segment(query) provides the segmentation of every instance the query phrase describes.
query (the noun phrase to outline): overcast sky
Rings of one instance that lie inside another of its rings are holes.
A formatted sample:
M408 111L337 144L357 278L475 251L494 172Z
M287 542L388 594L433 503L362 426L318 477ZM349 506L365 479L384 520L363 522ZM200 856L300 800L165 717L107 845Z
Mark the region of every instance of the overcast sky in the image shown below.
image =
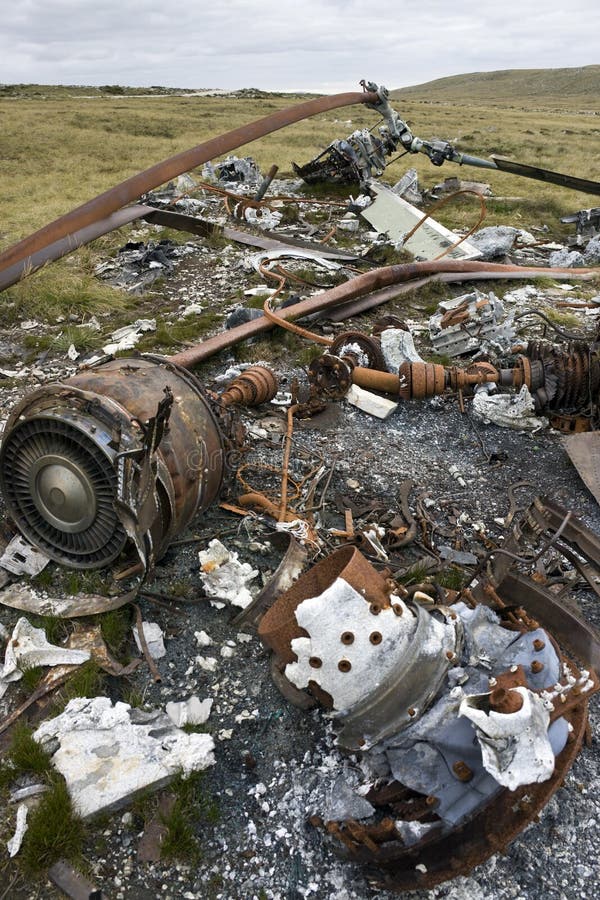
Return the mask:
M194 88L225 88L258 87L266 90L353 91L362 77L397 88L452 74L510 68L569 67L600 63L600 2L596 0L480 0L419 0L409 3L398 0L361 0L191 0L171 4L164 0L3 0L0 30L0 83L161 85Z

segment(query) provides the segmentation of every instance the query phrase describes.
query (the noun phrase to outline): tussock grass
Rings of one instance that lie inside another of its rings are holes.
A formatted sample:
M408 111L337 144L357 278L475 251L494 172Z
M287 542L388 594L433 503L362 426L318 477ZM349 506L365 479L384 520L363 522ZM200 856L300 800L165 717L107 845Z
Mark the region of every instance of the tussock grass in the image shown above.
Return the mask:
M117 658L121 657L130 638L133 619L133 613L130 607L126 606L113 610L107 612L98 617L101 628L102 636L109 649Z
M176 799L169 814L162 819L167 829L161 849L161 858L166 859L176 859L190 863L197 862L201 857L201 849L196 834L199 825L214 825L219 821L220 813L218 805L214 799L207 794L205 774L201 772L195 772L187 777L180 776L173 781L170 788Z
M48 789L41 797L39 804L30 811L27 822L28 826L16 864L29 876L40 873L61 858L74 860L80 857L85 833L83 822L75 813L63 778L53 769L50 756L33 738L31 730L23 721L15 726L7 754L0 767L0 787L5 793L18 777L29 775L46 784Z
M48 868L60 858L75 860L81 855L85 833L84 823L75 813L64 780L56 774L50 781L49 790L43 795L39 804L29 815L28 825L19 859L19 863L26 873L33 874L38 873Z
M40 776L44 775L52 770L50 756L33 738L31 729L23 722L18 722L13 731L10 745L7 755L7 759L14 778L28 773Z

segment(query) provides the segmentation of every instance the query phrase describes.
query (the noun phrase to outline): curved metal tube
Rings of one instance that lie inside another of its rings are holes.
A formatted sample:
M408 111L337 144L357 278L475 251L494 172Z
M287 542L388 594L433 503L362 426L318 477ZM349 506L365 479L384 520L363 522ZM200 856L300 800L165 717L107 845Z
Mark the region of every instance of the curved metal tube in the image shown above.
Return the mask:
M317 98L276 112L214 138L169 158L129 178L45 226L9 248L0 254L0 272L17 262L26 259L47 246L110 215L159 185L212 159L291 124L320 113L341 107L361 103L378 103L380 98L374 92L351 92Z
M483 262L441 260L435 261L394 265L373 270L298 303L277 311L278 317L284 319L296 319L349 301L385 287L439 273L461 273L465 275L464 281L473 273L485 272L489 278L499 277L530 278L568 274L570 278L584 278L599 274L599 269L579 269L575 275L573 269L555 268L528 268ZM185 368L189 368L246 339L270 330L274 327L273 321L264 315L249 322L218 334L193 347L174 355L170 359Z

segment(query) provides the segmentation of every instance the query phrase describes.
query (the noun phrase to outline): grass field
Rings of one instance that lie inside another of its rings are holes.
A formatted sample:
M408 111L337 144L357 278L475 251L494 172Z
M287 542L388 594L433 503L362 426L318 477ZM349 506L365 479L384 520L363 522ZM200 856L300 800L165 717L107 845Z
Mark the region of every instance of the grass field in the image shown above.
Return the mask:
M31 88L0 92L0 165L1 203L0 250L127 177L167 157L235 127L301 100L297 97L274 95L259 97L207 97L161 94L158 90L154 96L100 92L96 89ZM589 94L590 109L563 94L560 107L553 108L554 95L546 94L547 105L522 101L507 90L505 100L464 99L460 83L439 99L439 90L419 88L398 94L394 105L419 137L448 139L460 149L485 157L494 152L528 163L600 181L600 119L593 112L600 109L598 94ZM526 228L545 223L556 236L566 233L558 217L581 208L598 205L598 198L504 174L447 164L441 169L434 168L425 156L407 156L389 166L384 178L393 183L410 166L415 166L426 188L451 175L490 182L497 199L489 202L486 224L509 223ZM118 245L124 236L112 235L53 265L10 290L6 298L17 310L23 305L55 315L58 307L77 308L79 294L85 296L85 310L96 303L110 309L110 292L90 276L99 251ZM357 128L377 125L377 115L363 106L349 107L299 123L239 149L239 155L253 155L264 170L276 162L282 176L292 175L291 161L306 162L332 140ZM448 206L439 217L446 225L458 227L473 222L478 210L468 201Z

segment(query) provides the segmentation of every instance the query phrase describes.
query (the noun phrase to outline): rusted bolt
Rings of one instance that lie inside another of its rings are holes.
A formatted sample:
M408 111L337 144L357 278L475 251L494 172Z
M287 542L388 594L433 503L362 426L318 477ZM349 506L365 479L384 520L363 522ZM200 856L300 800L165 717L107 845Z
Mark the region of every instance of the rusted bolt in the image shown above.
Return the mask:
M459 780L463 782L469 782L473 777L473 772L467 764L464 761L460 760L454 763L452 767L454 773Z
M323 819L315 814L310 816L308 820L310 824L314 827L322 828L324 825Z
M319 658L314 656L309 658L309 665L313 668L320 668L322 665L322 660Z
M446 658L451 661L455 659L455 654L453 651L449 650L447 650L445 656L446 654Z
M398 603L394 603L393 605L392 603L392 608L396 616L401 616L403 615L403 610L402 605Z
M536 674L540 672L544 669L544 664L538 660L534 660L531 665L531 669L532 673Z
M439 803L439 799L432 795L427 796L427 797L425 802L428 807L432 808L436 807Z
M382 636L380 632L376 631L375 631L370 634L369 639L372 644L377 645L381 643L382 641Z
M533 642L533 646L534 650L539 652L545 648L545 643L542 639L536 638Z
M342 633L341 638L341 642L346 645L351 645L354 641L354 634L348 631Z
M382 608L380 604L376 603L371 603L370 606L370 612L374 615L379 615L381 611Z
M350 671L352 667L350 661L346 659L343 659L338 662L338 668L341 672L346 673Z
M414 717L416 714L416 709L412 707L410 708L409 708L407 712L410 717Z
M490 695L489 704L490 702L490 708L496 712L507 714L514 713L521 709L523 702L523 698L518 692L511 690L507 690L503 688L496 688Z

